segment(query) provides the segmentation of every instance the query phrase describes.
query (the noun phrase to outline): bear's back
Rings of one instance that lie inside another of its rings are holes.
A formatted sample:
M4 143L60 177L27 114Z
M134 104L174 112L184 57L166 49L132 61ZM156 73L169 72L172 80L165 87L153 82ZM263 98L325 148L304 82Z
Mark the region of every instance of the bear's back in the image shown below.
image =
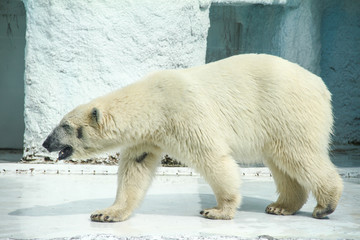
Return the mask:
M313 141L328 142L333 123L331 104L331 95L321 78L298 65L278 57L262 54L245 54L232 57L212 63L182 71L189 74L190 85L196 85L194 92L203 96L198 100L206 103L201 103L203 110L210 109L212 113L218 113L218 117L212 116L214 126L218 126L218 122L224 122L228 129L224 130L229 138L241 137L242 146L246 141L262 143L270 141L288 138L298 139L307 136L310 131L319 138L310 140ZM233 146L240 146L236 142ZM237 136L231 137L234 132ZM309 138L303 141L310 141Z

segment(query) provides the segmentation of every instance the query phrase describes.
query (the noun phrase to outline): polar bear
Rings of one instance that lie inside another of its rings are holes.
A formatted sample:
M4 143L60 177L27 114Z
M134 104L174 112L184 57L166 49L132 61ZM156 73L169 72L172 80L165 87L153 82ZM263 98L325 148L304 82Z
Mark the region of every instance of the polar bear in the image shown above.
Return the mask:
M202 210L200 214L209 219L232 219L241 202L241 197L239 193L240 181L237 162L250 163L260 161L266 164L271 171L276 184L279 195L278 199L264 210L269 214L288 215L296 213L307 200L310 190L316 198L317 204L313 212L313 218L323 218L334 211L342 192L342 181L335 168L329 159L328 150L333 121L331 102L331 95L320 78L299 66L278 57L262 54L244 54L189 69L165 70L154 73L135 83L85 104L79 106L66 115L42 145L49 151L59 151L59 159L89 157L96 153L116 148L122 151L118 172L118 188L114 204L108 208L94 212L91 216L91 220L105 222L122 221L127 219L142 200L150 184L163 152L167 153L198 171L211 186L217 201L217 207Z

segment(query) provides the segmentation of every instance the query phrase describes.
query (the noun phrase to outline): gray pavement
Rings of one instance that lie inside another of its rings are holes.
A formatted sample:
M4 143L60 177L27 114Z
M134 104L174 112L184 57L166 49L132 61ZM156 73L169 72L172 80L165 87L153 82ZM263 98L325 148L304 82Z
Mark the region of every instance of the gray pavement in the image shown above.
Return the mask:
M275 185L267 168L243 168L238 170L243 177L242 193L243 202L234 219L229 221L204 219L198 214L201 209L214 206L216 202L209 185L195 172L188 168L159 168L157 175L143 203L127 221L118 223L101 223L91 222L89 218L92 211L109 206L115 198L117 166L46 164L30 164L0 163L0 238L30 239L37 238L48 239L52 238L109 239L258 239L285 238L318 239L360 239L360 168L356 167L339 169L345 181L344 193L337 209L328 219L320 220L310 217L316 201L311 197L299 213L293 216L277 216L265 214L264 210L267 205L276 199Z

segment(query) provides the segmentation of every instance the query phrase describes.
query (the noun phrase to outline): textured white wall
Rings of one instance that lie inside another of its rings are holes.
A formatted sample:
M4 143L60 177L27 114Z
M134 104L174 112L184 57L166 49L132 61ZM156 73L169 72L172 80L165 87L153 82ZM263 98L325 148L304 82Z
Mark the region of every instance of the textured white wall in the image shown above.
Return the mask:
M25 100L25 116L24 155L25 159L35 159L50 155L40 146L47 135L62 117L66 113L74 107L89 100L112 91L137 80L146 74L157 69L185 67L202 64L205 60L207 31L209 26L208 9L210 5L209 1L188 0L176 1L159 0L123 1L104 0L84 1L62 0L24 0L27 16L26 49ZM56 154L50 156L56 159Z

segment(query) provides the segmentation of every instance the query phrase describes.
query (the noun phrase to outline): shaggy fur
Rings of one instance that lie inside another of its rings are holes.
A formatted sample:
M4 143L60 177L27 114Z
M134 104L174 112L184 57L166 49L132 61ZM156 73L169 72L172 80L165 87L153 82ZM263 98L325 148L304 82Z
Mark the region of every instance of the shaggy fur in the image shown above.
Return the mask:
M82 105L67 114L43 145L50 151L60 151L59 158L78 158L91 156L96 153L115 148L121 149L121 160L119 164L117 197L113 205L106 209L97 211L90 216L93 221L122 221L128 218L143 198L151 182L162 153L166 152L198 171L212 187L217 201L217 207L200 211L204 217L212 219L232 219L242 199L239 193L240 183L237 161L244 163L264 162L271 169L280 197L266 208L266 213L286 215L296 213L307 200L310 191L318 201L313 213L314 218L323 218L335 210L342 191L342 181L328 156L328 149L333 122L330 93L320 78L297 65L275 56L250 54L232 57L205 65L187 69L161 71L150 75L138 82Z

